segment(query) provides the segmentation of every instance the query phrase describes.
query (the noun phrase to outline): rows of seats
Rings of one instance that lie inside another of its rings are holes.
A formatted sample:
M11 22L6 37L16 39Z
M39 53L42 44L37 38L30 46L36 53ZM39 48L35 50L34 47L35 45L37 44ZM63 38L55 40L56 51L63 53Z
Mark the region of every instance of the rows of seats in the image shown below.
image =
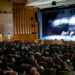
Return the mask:
M75 46L60 44L42 44L38 43L38 44L30 42L20 41L14 41L10 42L0 42L0 75L74 75L75 73L74 74L75 68Z

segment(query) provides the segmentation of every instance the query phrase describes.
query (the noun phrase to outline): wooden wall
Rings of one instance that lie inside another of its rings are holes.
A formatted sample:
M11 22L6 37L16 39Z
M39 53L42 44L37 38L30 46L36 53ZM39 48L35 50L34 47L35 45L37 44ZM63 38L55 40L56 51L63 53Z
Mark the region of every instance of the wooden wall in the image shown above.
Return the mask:
M14 40L20 40L25 41L34 42L35 40L34 41L35 37L35 34L15 34L14 36Z
M14 38L15 40L24 40L23 38L21 38L22 37L24 36L24 38L29 38L27 39L28 41L29 39L33 40L33 39L37 39L38 38L38 22L36 21L35 13L37 12L37 8L33 8L33 7L27 7L27 6L25 6L25 3L13 3L13 22L14 22ZM33 35L35 35L34 37ZM18 37L20 37L20 39ZM29 37L28 37L29 36ZM31 38L30 37L31 37ZM26 39L25 40L26 40Z
M47 43L48 44L63 44L68 45L66 44L70 45L74 45L75 47L75 41L65 41L53 40L41 40L37 39L36 38L35 43L39 43L43 44Z

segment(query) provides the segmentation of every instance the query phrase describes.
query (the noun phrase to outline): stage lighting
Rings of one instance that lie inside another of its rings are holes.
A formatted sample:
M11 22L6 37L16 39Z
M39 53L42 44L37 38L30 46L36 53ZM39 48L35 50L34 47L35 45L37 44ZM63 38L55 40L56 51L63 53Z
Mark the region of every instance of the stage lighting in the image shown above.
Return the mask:
M69 24L74 25L75 25L75 16L74 16L70 18Z
M63 24L67 24L68 23L68 19L67 18L63 18L62 20L61 18L61 23Z
M58 19L54 21L53 24L55 27L60 25L60 21L61 23L60 19Z
M75 31L70 32L70 36L71 36L75 33L74 32Z
M64 19L58 19L53 22L54 27L55 26L58 26L62 24L66 24L70 21L66 18L62 18Z

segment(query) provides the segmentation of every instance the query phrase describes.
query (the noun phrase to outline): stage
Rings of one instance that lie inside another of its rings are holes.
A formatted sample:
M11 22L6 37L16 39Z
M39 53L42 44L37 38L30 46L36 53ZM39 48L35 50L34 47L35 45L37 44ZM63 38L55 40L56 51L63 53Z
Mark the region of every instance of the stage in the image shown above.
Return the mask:
M57 40L47 40L35 39L35 43L48 44L58 44L71 45L75 45L75 41L69 41Z
M53 36L48 36L40 38L42 40L52 40L65 41L75 41L75 36L69 36L57 35L51 35Z

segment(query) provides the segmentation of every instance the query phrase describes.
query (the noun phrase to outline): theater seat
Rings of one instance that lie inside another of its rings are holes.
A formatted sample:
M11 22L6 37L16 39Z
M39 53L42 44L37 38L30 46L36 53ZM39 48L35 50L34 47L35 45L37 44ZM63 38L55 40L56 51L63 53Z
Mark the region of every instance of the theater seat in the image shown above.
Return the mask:
M18 73L16 72L10 72L9 75L18 75Z
M58 74L59 75L72 75L72 72L63 71L59 71Z
M56 75L56 70L49 70L47 69L45 70L43 75Z

